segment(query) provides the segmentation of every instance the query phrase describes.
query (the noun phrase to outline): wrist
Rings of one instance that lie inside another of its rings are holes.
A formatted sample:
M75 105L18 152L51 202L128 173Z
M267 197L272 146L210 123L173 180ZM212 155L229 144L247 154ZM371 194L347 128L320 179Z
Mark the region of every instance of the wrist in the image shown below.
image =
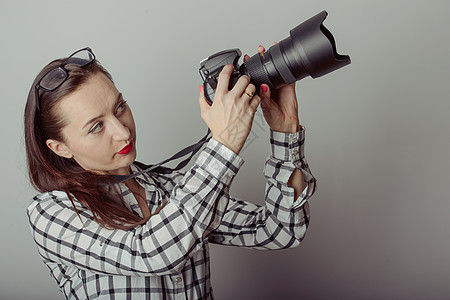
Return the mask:
M220 138L213 135L212 138L213 139L238 155L239 154L242 147L237 145L233 145L233 143L230 143Z
M271 130L278 132L289 133L294 133L298 132L301 128L300 124L298 123L293 123L291 124L286 124L283 126L277 126L271 127Z

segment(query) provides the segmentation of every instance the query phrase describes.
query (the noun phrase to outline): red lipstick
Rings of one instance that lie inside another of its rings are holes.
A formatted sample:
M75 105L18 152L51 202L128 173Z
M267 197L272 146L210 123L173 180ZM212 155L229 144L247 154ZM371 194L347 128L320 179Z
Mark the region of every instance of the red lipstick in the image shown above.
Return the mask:
M129 144L125 146L122 150L117 153L119 154L127 154L131 152L133 148L133 142L130 142Z

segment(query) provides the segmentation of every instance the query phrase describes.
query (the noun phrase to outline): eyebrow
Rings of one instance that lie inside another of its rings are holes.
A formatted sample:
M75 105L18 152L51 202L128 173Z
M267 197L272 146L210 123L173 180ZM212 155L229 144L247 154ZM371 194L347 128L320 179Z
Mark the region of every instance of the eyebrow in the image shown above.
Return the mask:
M103 114L98 116L97 116L91 119L87 122L85 124L82 128L83 129L87 127L91 124L95 122L98 118L99 119L104 116ZM123 98L123 97L122 93L119 93L118 97L116 99L114 106L115 109L119 103Z

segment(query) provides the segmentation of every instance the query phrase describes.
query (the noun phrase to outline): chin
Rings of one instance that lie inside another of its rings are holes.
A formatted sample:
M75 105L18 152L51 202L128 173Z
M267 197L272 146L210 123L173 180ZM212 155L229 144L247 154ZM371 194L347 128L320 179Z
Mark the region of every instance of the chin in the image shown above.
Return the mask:
M127 167L127 168L135 161L137 156L136 151L134 151L131 153L126 157L124 157L125 159L123 163L123 167Z

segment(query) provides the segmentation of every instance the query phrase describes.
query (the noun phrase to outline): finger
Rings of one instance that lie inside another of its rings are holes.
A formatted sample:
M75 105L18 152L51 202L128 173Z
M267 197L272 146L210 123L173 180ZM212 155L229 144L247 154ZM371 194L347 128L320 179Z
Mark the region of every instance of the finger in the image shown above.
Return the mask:
M256 91L256 86L254 84L250 83L251 84L248 84L243 93L249 93L253 95L255 95Z
M218 84L216 89L216 93L218 92L223 94L229 91L228 90L228 89L230 77L234 68L232 65L225 65L219 75L218 80Z
M238 96L241 96L249 84L250 83L250 79L248 76L244 75L243 74L238 80L235 85L232 89L232 93L233 93Z
M271 92L269 86L266 84L262 84L260 88L260 92L259 94L261 98L261 104L262 108L269 107L270 107L272 103L271 96Z
M250 57L249 55L245 54L244 57L244 62L248 60Z
M250 102L250 106L254 113L255 111L256 113L257 108L261 102L261 97L257 95L253 97Z
M206 99L204 95L204 91L203 86L200 86L199 89L200 94L199 97L199 103L202 116L210 107L209 104Z
M249 84L245 90L244 91L242 95L243 98L247 98L250 102L251 101L253 97L254 98L256 90L256 88L253 84Z
M257 53L261 53L265 52L265 48L261 45L259 45L257 51L259 52Z
M253 84L249 84L245 89L243 93L242 92L242 97L245 98L247 99L245 100L250 100L254 97L256 92L256 88Z
M266 84L261 84L260 89L260 93L261 97L267 98L270 99L271 95L271 91L269 86Z

